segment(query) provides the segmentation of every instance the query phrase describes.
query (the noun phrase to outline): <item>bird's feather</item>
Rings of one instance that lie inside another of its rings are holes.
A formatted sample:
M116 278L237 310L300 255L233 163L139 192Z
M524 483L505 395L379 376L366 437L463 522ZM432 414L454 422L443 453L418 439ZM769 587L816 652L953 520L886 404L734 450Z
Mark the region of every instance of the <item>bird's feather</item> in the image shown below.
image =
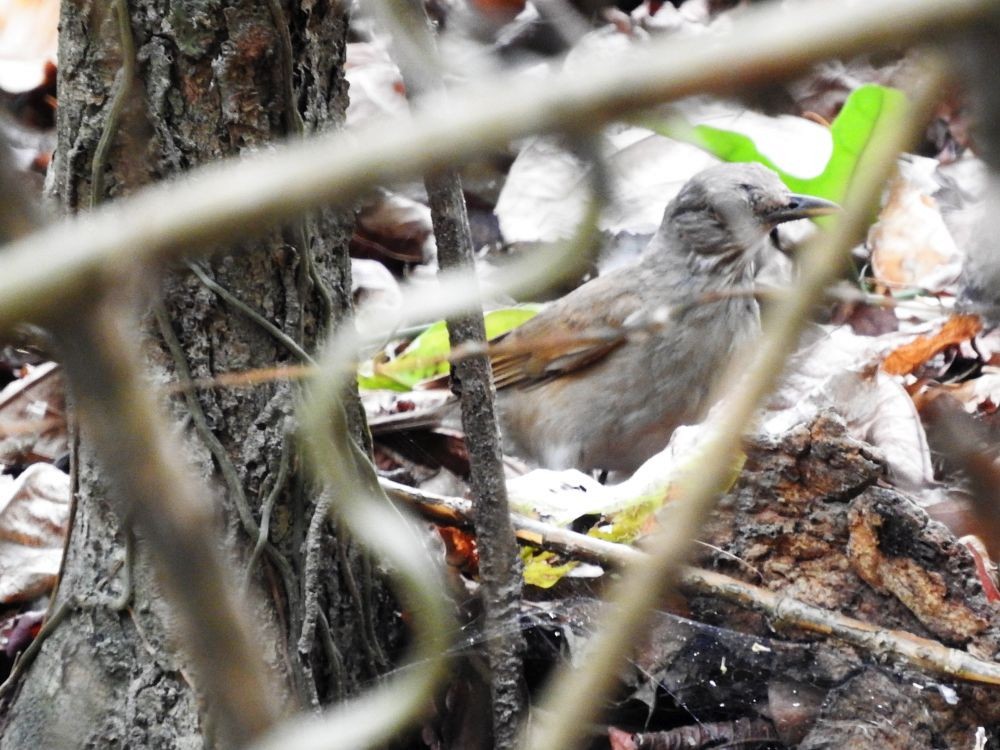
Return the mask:
M624 323L642 311L642 301L632 293L621 294L612 304L607 304L606 288L614 289L621 281L615 282L616 272L597 279L577 290L575 294L558 301L518 328L490 343L490 358L497 388L537 385L553 377L565 375L578 371L601 359L626 341L628 333Z

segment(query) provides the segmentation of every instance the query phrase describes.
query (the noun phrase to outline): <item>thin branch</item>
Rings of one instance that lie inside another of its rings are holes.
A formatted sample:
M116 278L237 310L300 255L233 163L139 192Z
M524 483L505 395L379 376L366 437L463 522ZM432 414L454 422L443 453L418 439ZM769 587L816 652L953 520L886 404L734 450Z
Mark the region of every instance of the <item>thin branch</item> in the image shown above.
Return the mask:
M933 39L985 17L996 5L995 0L890 0L844 7L826 0L813 0L790 8L765 5L748 10L727 36L658 40L622 56L615 66L599 61L540 80L502 79L483 82L443 103L427 106L413 119L389 121L361 132L334 133L289 143L270 152L197 169L177 180L153 186L92 213L66 220L10 246L0 259L0 328L20 320L42 317L87 292L89 285L131 262L163 260L192 252L206 253L209 245L254 233L313 208L347 200L373 186L447 164L459 164L525 135L594 127L670 99L697 93L734 93L793 77L821 59Z
M291 462L290 454L291 438L286 434L283 440L277 473L271 486L262 504L260 513L261 517L257 538L247 564L244 580L244 591L249 589L255 567L269 541L271 515L275 504L278 498L285 489Z
M881 657L896 657L919 669L946 676L991 685L1000 685L1000 664L982 660L966 652L900 630L887 630L863 621L817 607L777 592L718 573L688 566L683 568L678 583L681 588L689 592L724 600L767 616L774 627L793 627L831 636ZM636 548L586 535L515 513L510 517L521 542L542 549L555 551L570 557L623 569L647 559L648 554ZM381 483L391 497L405 503L433 522L472 529L472 506L467 500L426 492L382 478Z
M656 605L676 581L690 547L719 493L723 490L743 434L759 405L780 378L786 362L823 291L845 265L848 251L867 226L871 206L876 204L899 153L915 140L936 100L943 77L938 69L928 76L907 118L872 142L870 168L858 175L839 223L803 255L802 271L792 294L772 309L752 364L734 360L722 381L727 398L715 412L717 416L709 426L708 438L697 459L698 470L682 480L681 499L672 504L669 525L649 540L651 558L632 567L608 597L612 603L578 668L566 666L552 678L540 702L539 720L526 739L524 747L563 750L580 745L588 723L598 713L630 649L642 635ZM567 704L565 695L577 696Z
M356 354L364 343L386 339L402 324L444 316L479 299L465 272L440 278L437 289L405 288L400 307L402 318L397 321L376 320L360 309L357 327L345 326L330 336L304 403L298 410L307 457L336 500L329 508L349 526L355 538L381 555L395 573L403 604L413 613L412 667L398 669L396 679L357 699L337 707L323 718L303 720L282 727L253 748L271 750L292 746L299 750L330 750L377 746L421 712L439 680L445 677L447 634L453 632L451 618L440 596L443 588L435 562L429 557L406 520L384 494L370 460L348 436L342 398L348 380L355 377ZM593 235L597 219L596 202L591 203L576 237L526 261L508 266L499 276L498 286L507 290L535 291L547 279L558 278L568 267L574 270L578 247ZM365 320L379 327L362 331Z
M135 80L135 48L127 0L113 0L112 7L117 23L121 53L121 67L98 143L94 152L91 165L91 186L90 205L93 209L104 200L104 176L112 143L117 134L122 114Z
M496 394L489 357L483 353L459 361L451 369L451 386L460 399L461 420L470 461L469 483L476 512L476 532L479 543L480 597L484 610L483 631L500 634L486 643L491 701L493 747L497 750L512 750L519 736L525 707L522 661L524 642L520 629L516 627L523 580L516 542L511 526L496 406ZM382 10L383 21L392 32L393 46L408 93L411 97L444 90L435 43L422 2L410 0L381 0L374 5ZM440 270L466 271L474 278L475 264L471 231L459 172L454 167L425 172L424 182L428 196ZM485 346L486 334L481 301L446 319L449 341L452 348L468 344Z

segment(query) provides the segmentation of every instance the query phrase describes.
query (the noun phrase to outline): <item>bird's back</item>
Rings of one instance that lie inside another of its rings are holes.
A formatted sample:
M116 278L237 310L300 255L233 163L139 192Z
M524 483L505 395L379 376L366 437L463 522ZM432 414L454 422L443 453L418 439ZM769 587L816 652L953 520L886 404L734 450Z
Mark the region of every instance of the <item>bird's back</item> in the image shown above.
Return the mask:
M622 334L604 354L570 370L536 380L531 386L500 393L506 434L516 450L548 468L604 469L629 473L666 445L677 426L698 421L705 413L716 377L737 348L752 339L759 326L758 306L752 296L705 301L700 298L712 285L680 268L664 268L662 262L644 262L618 270L581 287L525 325L532 327L513 339L536 340L540 329L551 329L552 320L574 321L562 331L569 336L618 330ZM593 307L609 289L619 289L627 279L629 292L607 305L597 328L585 326L581 321L594 322Z

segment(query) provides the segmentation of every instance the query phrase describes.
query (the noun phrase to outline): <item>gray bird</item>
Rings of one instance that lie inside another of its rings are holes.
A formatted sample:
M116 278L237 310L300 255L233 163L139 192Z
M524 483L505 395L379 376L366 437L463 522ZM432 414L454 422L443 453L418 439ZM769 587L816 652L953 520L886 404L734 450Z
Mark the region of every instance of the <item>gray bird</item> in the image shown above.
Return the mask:
M715 293L750 287L771 229L783 222L832 213L838 206L822 199L791 194L773 171L756 164L721 164L702 171L686 183L666 209L660 227L636 263L590 281L559 300L497 342L491 354L505 436L514 452L548 468L631 472L666 445L676 427L700 420L709 409L712 389L727 360L756 337L760 328L758 303L751 294L704 301Z

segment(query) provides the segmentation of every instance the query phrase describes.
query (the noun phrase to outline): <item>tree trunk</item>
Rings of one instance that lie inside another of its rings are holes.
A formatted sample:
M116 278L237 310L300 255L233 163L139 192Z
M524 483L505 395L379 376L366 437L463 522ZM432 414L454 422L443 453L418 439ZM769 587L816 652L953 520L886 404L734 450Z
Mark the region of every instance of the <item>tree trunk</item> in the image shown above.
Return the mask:
M58 146L50 177L53 192L67 211L81 210L198 164L266 147L271 141L341 124L346 104L343 64L346 24L343 6L325 1L116 0L110 2L63 2L60 39ZM292 441L296 385L277 382L251 388L209 388L164 397L193 468L208 483L219 534L239 584L249 577L251 607L263 637L260 645L290 708L312 708L351 694L383 671L401 633L393 601L365 558L327 523L319 494L302 472ZM68 618L48 637L6 712L0 747L202 748L212 745L211 722L173 637L169 603L162 600L139 538L133 564L126 562L127 524L115 516L107 485L88 448L85 430L76 452L75 516L57 600L74 602ZM163 282L132 273L119 287L141 312L153 380L163 385L298 361L351 306L347 214L330 209L206 262L172 270ZM353 416L357 438L367 440L356 401ZM114 9L128 5L129 24L122 30ZM124 71L134 41L134 83Z

